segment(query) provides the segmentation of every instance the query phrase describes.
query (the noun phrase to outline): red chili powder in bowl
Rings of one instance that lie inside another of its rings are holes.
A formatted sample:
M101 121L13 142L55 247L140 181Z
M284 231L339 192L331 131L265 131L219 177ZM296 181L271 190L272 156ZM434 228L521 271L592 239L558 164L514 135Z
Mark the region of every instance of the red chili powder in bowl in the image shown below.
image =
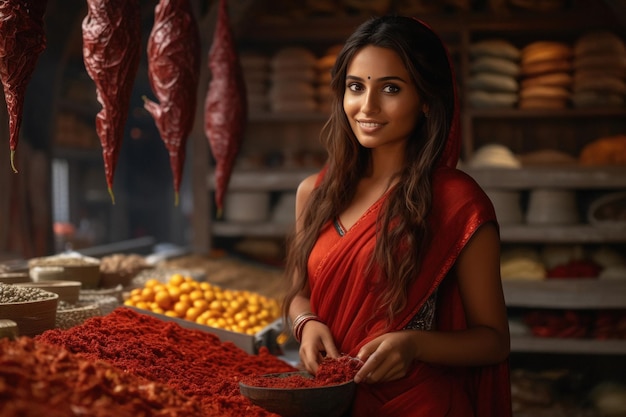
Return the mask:
M305 388L322 387L342 384L352 380L362 365L362 362L348 356L343 356L337 359L329 358L325 358L319 366L318 371L313 378L302 373L290 373L286 375L274 374L255 376L247 376L241 380L242 383L250 386L268 388Z

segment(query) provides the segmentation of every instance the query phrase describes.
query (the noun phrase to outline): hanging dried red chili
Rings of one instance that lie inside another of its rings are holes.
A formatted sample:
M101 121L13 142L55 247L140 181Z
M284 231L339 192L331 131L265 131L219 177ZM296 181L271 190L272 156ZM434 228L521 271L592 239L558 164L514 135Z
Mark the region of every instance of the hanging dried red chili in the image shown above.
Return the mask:
M17 173L14 161L15 154L18 143L26 90L28 84L36 66L37 59L46 47L46 41L43 18L45 11L47 0L5 0L0 2L0 77L4 90L4 96L9 117L10 147L10 161L13 171Z
M113 184L114 175L124 134L124 128L127 120L132 88L139 63L141 43L141 25L139 0L87 0L88 12L82 24L83 48L83 57L86 70L96 85L97 97L102 107L96 118L96 130L101 143L107 186L113 203L114 203Z
M200 43L198 29L189 0L161 0L155 9L155 22L148 41L148 71L151 87L158 100L159 104L144 98L144 107L152 116L169 153L175 193L175 205L178 205L181 179L185 160L185 150L187 139L193 125L196 106L196 91L198 86L200 57Z
M218 217L221 216L224 198L232 172L234 163L243 139L247 117L247 101L246 90L242 70L237 53L229 21L226 0L220 0L217 21L212 45L209 57L209 66L212 77L209 85L209 89L205 102L205 133L208 139L213 156L216 162L215 173L215 199Z
M123 371L103 361L90 361L59 347L36 342L29 338L24 337L16 341L0 340L0 414L4 417L63 417L83 415L94 417L106 417L110 416L123 417L149 416L160 417L199 417L202 411L199 403L162 384L153 382Z
M67 330L50 330L36 337L38 341L61 346L90 360L104 360L126 371L156 382L161 382L200 402L205 416L239 417L244 415L248 417L275 416L252 403L240 394L238 383L244 376L296 371L293 367L272 355L263 347L257 355L250 355L231 343L223 343L213 334L186 329L173 322L164 322L148 315L141 314L122 306L106 316L91 318L80 325Z

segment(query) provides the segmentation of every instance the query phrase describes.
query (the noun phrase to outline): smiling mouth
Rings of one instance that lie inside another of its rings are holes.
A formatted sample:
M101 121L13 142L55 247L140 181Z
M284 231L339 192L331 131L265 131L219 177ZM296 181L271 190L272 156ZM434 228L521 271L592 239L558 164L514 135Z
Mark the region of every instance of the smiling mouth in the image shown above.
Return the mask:
M373 122L361 121L357 120L358 125L365 128L374 128L383 126L383 124L381 123Z

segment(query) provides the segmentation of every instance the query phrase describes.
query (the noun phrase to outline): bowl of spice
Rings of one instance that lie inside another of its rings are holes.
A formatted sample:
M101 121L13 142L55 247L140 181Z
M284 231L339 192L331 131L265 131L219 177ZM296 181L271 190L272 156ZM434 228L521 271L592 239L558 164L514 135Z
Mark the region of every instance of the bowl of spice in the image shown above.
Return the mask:
M0 272L0 283L11 284L29 282L30 278L28 272Z
M98 288L100 283L100 259L89 257L73 253L67 253L48 257L34 258L28 261L30 275L34 282L49 281L80 281L83 289L91 289Z
M257 376L249 376L242 379L239 383L240 393L254 404L283 417L340 417L346 415L349 411L356 392L356 384L353 379L356 373L362 364L360 360L347 356L343 356L337 359L326 358L319 366L318 371L314 376L304 371L268 374Z
M74 303L78 301L81 287L81 282L75 281L54 281L49 281L19 283L13 284L20 287L28 287L39 288L43 290L55 293L59 295L59 302L63 301L70 303Z
M20 287L13 284L4 284L0 283L0 319L6 319L14 321L17 325L18 329L20 335L32 337L55 327L56 314L59 296L54 293L37 288L29 287Z

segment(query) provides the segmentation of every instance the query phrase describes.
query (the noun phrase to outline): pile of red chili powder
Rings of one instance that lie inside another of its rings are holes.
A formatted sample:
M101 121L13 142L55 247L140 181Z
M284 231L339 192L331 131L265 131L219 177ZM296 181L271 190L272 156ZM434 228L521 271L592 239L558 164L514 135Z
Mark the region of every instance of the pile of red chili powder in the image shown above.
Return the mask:
M343 356L337 359L329 358L325 358L320 364L317 372L314 377L307 377L301 374L296 374L278 377L256 376L252 376L244 377L241 382L250 386L269 388L308 388L329 386L342 384L352 380L362 365L362 362L348 356Z
M90 361L69 352L61 347L38 343L27 337L23 337L15 341L4 339L0 340L0 415L4 417L62 417L83 415L94 417L131 417L144 416L167 417L198 417L202 412L200 403L186 397L163 384L153 382L121 370L104 361Z
M93 361L104 360L125 371L152 381L164 384L183 394L200 402L204 416L241 417L267 417L275 415L253 404L239 393L238 383L244 376L297 371L293 367L272 355L263 347L257 355L251 355L229 342L221 342L215 335L195 330L186 329L173 322L165 322L153 317L139 313L127 308L121 307L106 316L90 318L81 325L67 330L50 330L35 338L39 342L61 346L83 358Z

